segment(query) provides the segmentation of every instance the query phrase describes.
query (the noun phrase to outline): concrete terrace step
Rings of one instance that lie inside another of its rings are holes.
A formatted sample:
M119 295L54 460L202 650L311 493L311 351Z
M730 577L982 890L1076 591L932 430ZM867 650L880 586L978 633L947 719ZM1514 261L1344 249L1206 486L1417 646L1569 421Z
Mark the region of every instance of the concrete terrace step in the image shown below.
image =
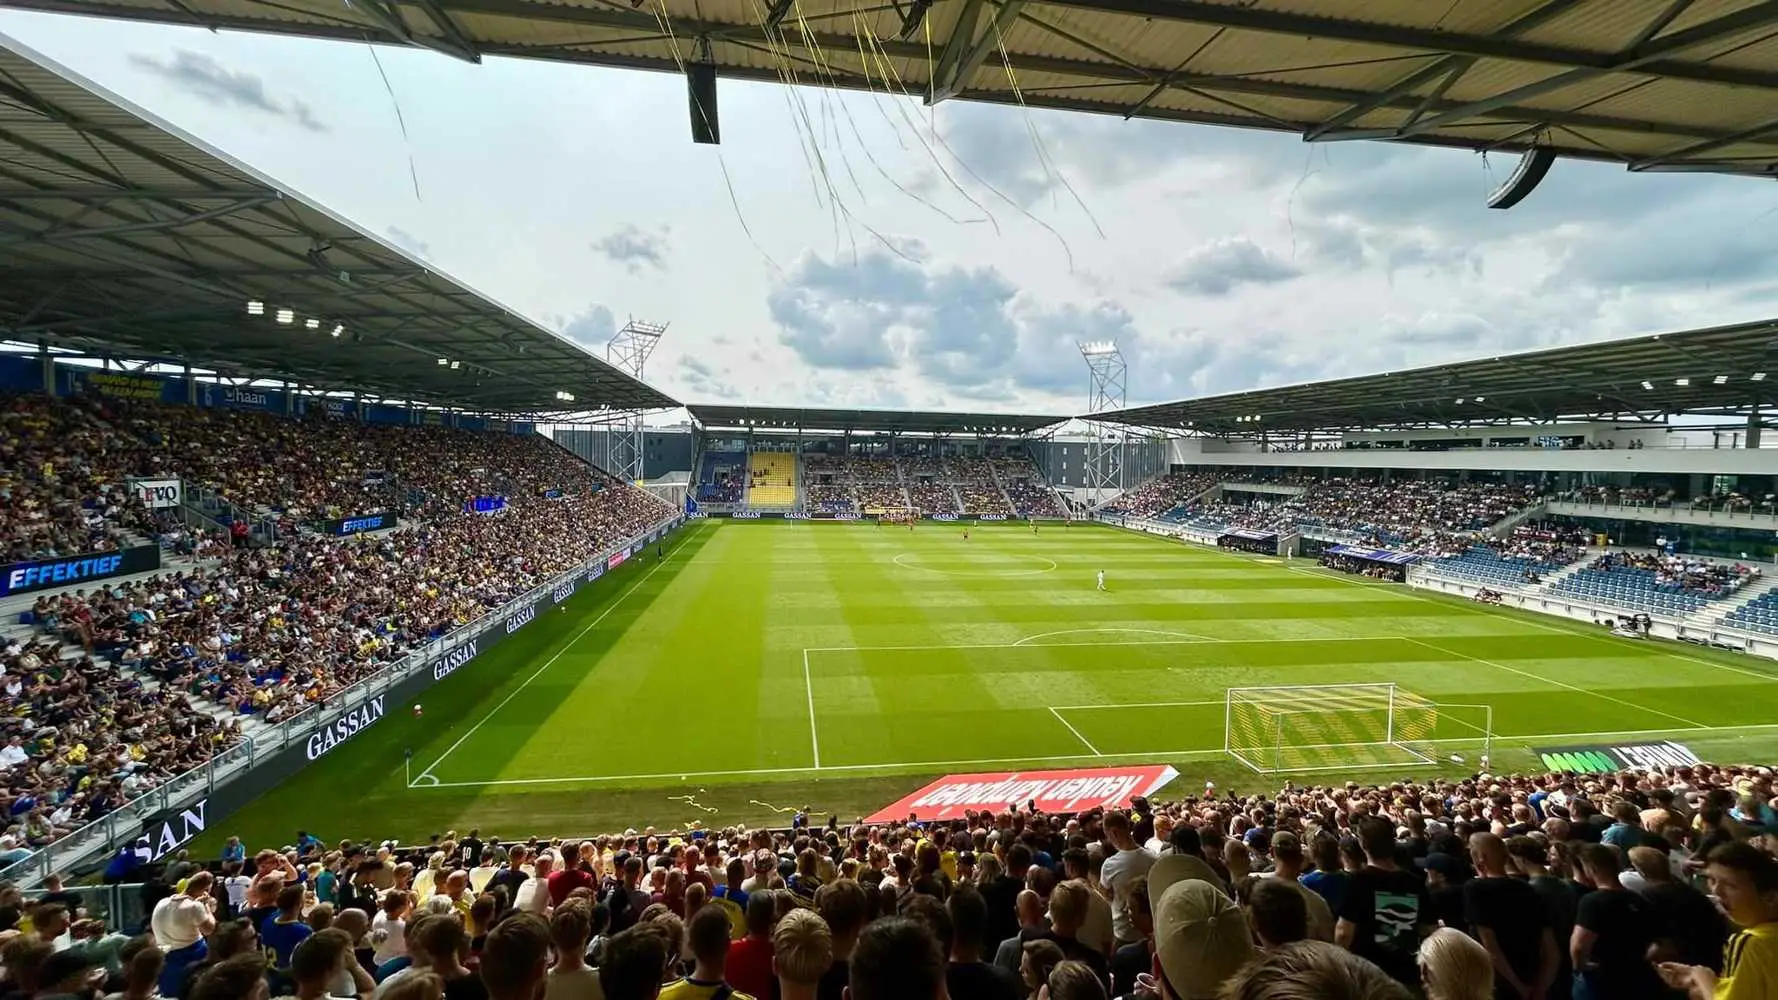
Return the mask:
M1778 575L1762 573L1760 577L1739 589L1726 599L1710 603L1685 619L1685 624L1690 627L1709 628L1721 626L1729 614L1752 603L1778 586Z

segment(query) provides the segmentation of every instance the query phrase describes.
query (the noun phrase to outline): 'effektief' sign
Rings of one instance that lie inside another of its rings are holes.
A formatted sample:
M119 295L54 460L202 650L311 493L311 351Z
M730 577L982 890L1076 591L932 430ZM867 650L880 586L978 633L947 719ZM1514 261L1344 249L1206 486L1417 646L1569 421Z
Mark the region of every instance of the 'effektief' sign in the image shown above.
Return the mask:
M1134 797L1150 795L1173 780L1178 772L1169 765L1150 765L1125 767L950 775L939 779L868 817L866 823L883 823L907 819L936 820L960 817L967 810L1001 811L1013 806L1024 807L1033 802L1041 812L1060 813L1127 806Z

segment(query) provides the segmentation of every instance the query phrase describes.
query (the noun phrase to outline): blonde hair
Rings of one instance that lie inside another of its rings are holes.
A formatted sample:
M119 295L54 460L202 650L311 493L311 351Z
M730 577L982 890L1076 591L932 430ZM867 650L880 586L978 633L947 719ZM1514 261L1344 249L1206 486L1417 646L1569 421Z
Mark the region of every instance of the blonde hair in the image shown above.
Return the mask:
M1419 948L1419 961L1429 1000L1490 1000L1494 994L1494 973L1490 955L1482 945L1462 932L1451 928L1440 928L1425 939Z
M772 933L773 957L777 973L785 981L802 984L817 984L833 962L832 936L829 926L819 914L807 909L795 909L785 915L777 924Z

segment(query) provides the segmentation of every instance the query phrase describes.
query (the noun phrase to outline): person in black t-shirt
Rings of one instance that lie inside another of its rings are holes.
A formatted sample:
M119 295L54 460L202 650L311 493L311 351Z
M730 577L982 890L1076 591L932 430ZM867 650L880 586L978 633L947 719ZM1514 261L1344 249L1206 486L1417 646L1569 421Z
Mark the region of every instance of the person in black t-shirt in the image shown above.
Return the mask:
M948 937L948 961L945 978L951 998L981 998L985 1000L1021 1000L1022 988L1017 976L1002 968L982 961L988 918L986 903L978 892L966 885L953 892L944 904Z
M1528 882L1508 876L1506 845L1492 833L1476 833L1470 838L1470 852L1479 876L1465 885L1463 892L1467 922L1473 934L1489 952L1495 969L1494 997L1498 1000L1544 997L1559 968L1557 946L1543 898Z
M1570 946L1575 974L1573 992L1574 1000L1652 1000L1668 995L1646 954L1655 934L1655 911L1641 896L1622 886L1619 877L1622 866L1616 850L1603 844L1589 844L1580 849L1580 858L1587 881L1595 888L1579 902L1576 928Z
M1425 886L1411 873L1398 868L1394 829L1387 821L1368 817L1359 826L1359 839L1368 864L1352 876L1336 925L1336 943L1377 964L1396 981L1411 988L1418 986L1420 978L1416 958L1419 941L1432 928L1431 903Z
M1673 877L1669 856L1664 851L1649 847L1637 847L1629 852L1631 864L1645 881L1639 892L1653 909L1657 924L1655 935L1667 953L1666 959L1719 971L1723 957L1723 947L1729 935L1729 925L1718 908L1705 894Z

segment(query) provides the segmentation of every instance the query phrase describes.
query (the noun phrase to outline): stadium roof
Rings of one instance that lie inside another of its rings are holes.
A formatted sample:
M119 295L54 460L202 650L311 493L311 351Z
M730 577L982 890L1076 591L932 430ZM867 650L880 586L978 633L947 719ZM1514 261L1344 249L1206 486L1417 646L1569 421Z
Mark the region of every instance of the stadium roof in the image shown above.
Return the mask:
M1500 356L1468 362L1229 394L1122 410L1094 417L1132 425L1245 437L1269 431L1463 425L1486 422L1551 422L1564 419L1658 419L1677 413L1744 414L1756 404L1778 401L1778 320Z
M690 404L687 408L693 419L706 428L744 428L752 430L856 431L865 432L1011 434L1032 433L1066 421L1069 417L1061 416L857 409L838 409Z
M0 34L0 337L143 359L184 361L225 373L288 379L302 385L513 415L609 405L614 408L673 407L675 400L310 202ZM250 315L248 302L261 303L261 315Z
M1390 139L1484 150L1548 149L1563 155L1621 163L1634 170L1705 171L1773 176L1778 147L1778 2L1751 0L1507 0L1464 3L1413 0L657 0L9 0L7 6L197 26L421 46L473 61L500 54L676 72L692 62L713 64L722 76L907 93L1279 130L1317 140Z

